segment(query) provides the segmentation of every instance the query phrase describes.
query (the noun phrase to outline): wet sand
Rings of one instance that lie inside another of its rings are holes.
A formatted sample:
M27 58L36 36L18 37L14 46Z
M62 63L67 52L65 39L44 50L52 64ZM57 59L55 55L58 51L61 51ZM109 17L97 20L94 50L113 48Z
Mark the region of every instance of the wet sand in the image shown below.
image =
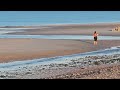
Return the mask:
M104 41L105 40L98 41L98 45L96 46L93 45L93 41L91 40L56 40L40 39L0 39L0 62L7 62L19 60L27 60L37 58L42 58L49 57L60 56L73 54L78 53L80 53L94 51L101 49L103 49L114 46L118 46L120 45L120 41L118 40L113 40L115 41L110 40L106 41L108 40Z
M99 35L103 36L104 35L119 36L120 36L120 33L111 31L111 30L117 26L120 26L120 23L104 23L100 24L74 24L58 25L54 25L40 26L42 27L38 26L30 26L25 28L35 28L33 29L26 29L22 32L18 32L8 33L9 34L26 35L93 35L93 32L96 31L100 34Z

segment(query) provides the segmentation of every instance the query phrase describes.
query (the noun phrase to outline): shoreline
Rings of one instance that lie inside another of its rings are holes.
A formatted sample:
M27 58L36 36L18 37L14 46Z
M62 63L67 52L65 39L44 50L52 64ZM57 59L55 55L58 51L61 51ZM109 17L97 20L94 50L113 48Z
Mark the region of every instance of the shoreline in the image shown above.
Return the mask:
M120 44L119 40L100 40L98 41L98 45L96 46L93 45L93 41L91 40L57 40L41 39L0 39L0 63L6 62L28 60L40 58L45 58L59 56L75 54L80 53L95 51L97 50L104 49L116 46L119 46ZM48 45L49 42L49 47Z
M107 79L114 78L120 78L119 74L120 64L120 54L115 54L117 55L110 55L94 56L90 56L82 58L74 59L70 60L72 61L68 63L58 63L58 64L54 62L50 64L40 65L39 63L35 65L29 65L29 64L21 66L23 65L18 64L18 66L15 66L14 63L11 67L8 63L8 67L6 66L5 68L4 65L2 70L0 67L1 72L0 73L0 78L5 79L10 78L19 79L85 79L89 78L88 79L92 78L97 79L104 79L109 78ZM114 74L110 74L114 72ZM117 71L114 71L115 70Z
M36 79L56 78L54 79L61 77L59 78L65 79L67 74L68 79L81 77L82 74L84 79L85 78L97 78L98 74L96 73L103 74L96 71L103 70L102 68L100 69L97 68L97 65L95 66L92 64L107 63L109 63L104 65L100 64L108 68L111 67L111 63L107 62L107 60L111 62L114 62L114 65L119 69L120 64L119 66L115 63L119 61L119 57L120 55L104 56L87 57L82 59L78 60L73 60L71 63L67 64L52 64L44 66L45 65L41 66L39 64L35 66L30 66L30 65L29 61L23 68L19 67L19 62L23 61L32 60L33 58L33 62L38 62L34 60L36 59L43 58L48 58L52 57L55 58L55 56L61 56L75 54L81 53L94 51L108 48L116 46L120 46L120 40L98 40L98 45L96 46L93 45L93 40L60 40L40 39L17 39L13 38L15 39L0 39L0 62L2 68L0 68L1 72L0 73L0 78L12 78L19 79L17 78L25 79L23 78L32 79L38 78ZM8 34L15 35L64 35L89 35L93 35L93 32L96 30L100 35L104 35L109 36L109 35L114 36L120 36L120 32L114 32L110 31L111 29L120 24L114 24L116 23L112 24L99 24L93 25L95 24L83 25L55 25L42 28L38 26L37 25L36 29L31 29L25 30L22 32L7 33L6 35L10 35ZM81 70L82 69L84 71L75 71L80 74L79 75L79 76L73 75L76 72L72 72L76 70ZM96 76L88 72L90 68L91 68L91 72L95 72ZM18 67L16 66L17 64L14 64L10 66L10 63L16 63L17 60L18 64ZM82 64L79 63L83 63L82 66L86 65L88 67L78 67ZM13 67L17 67L16 70L12 70L12 66ZM92 67L89 67L89 61L91 61L91 65ZM117 70L116 67L115 69L111 71L110 74L115 70ZM114 72L115 75L120 75L118 71L117 74ZM105 75L106 73L110 73L106 71L104 71ZM30 26L30 28L32 27L36 27L34 26ZM98 65L98 67L103 67L99 65ZM72 76L71 77L71 73L73 73ZM7 67L6 63L7 64L9 65ZM98 78L102 78L101 76ZM106 78L110 78L110 77L106 77ZM120 77L116 77L117 78L120 78ZM80 73L84 72L83 73L83 74ZM112 77L115 78L115 77L111 76ZM94 76L89 76L92 75Z

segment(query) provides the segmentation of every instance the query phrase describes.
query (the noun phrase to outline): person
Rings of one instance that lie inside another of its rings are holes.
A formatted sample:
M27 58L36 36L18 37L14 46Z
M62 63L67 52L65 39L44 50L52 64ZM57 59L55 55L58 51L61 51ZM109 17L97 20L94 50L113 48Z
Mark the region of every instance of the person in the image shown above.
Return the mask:
M98 33L95 31L93 35L94 37L94 45L97 45L97 39Z

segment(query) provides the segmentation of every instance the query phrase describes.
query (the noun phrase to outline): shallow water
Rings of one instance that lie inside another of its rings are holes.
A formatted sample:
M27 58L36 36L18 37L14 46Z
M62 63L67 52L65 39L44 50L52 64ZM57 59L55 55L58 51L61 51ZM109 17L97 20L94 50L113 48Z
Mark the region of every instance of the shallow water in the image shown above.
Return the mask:
M85 35L0 35L0 38L27 38L40 39L76 39L89 40L93 40L93 36ZM100 36L99 35L98 40L120 40L120 36Z

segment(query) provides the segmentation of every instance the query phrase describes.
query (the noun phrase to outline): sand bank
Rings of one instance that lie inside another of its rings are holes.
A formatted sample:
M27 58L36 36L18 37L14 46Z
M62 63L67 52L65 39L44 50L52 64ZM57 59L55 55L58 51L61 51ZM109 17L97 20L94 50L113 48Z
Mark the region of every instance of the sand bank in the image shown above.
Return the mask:
M26 29L22 32L16 32L8 33L9 34L27 35L93 35L93 32L96 31L101 35L116 35L114 36L118 35L119 37L120 33L116 32L114 32L111 30L117 26L120 26L120 23L99 23L101 24L97 23L99 24L66 24L56 25L40 26L32 26L28 28L35 28L33 29Z

